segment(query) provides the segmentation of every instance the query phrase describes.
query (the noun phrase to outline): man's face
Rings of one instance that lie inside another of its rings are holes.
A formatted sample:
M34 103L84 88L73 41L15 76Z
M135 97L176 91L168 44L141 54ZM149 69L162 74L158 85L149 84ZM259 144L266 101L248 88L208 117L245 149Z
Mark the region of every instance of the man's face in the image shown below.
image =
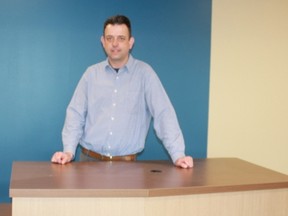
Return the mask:
M101 37L101 41L109 60L110 64L115 67L122 67L128 60L130 50L133 46L134 42L134 38L129 36L129 31L126 25L123 24L119 25L114 25L108 24L110 25L107 25L104 32L104 36Z

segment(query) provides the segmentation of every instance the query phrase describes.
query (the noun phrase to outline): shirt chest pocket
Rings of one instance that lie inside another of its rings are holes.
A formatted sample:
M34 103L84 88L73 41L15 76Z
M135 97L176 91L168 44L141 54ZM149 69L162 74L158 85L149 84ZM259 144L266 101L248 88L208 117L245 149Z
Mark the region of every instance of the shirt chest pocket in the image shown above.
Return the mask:
M142 91L131 91L127 92L124 102L124 104L126 111L130 114L139 114L141 111L141 107L143 107L144 96L143 95L141 92Z

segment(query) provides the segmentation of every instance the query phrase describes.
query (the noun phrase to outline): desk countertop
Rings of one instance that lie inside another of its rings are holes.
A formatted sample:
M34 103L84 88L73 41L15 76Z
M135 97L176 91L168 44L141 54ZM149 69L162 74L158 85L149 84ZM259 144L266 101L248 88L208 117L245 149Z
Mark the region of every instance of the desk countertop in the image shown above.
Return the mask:
M69 164L63 165L54 164L49 162L14 162L13 165L10 186L10 197L118 197L143 197L166 196L195 194L225 192L274 189L281 188L288 188L288 176L250 163L236 158L211 158L207 159L194 159L194 168L188 169L182 169L174 166L171 162L165 161L148 161L126 162L74 162Z

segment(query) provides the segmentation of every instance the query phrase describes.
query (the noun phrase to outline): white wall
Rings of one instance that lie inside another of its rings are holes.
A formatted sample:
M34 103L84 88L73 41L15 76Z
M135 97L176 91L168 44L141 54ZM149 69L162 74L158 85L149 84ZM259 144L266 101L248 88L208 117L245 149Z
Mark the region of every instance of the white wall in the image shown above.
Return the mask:
M212 13L212 35L211 58L210 103L209 112L208 157L236 157L288 174L288 0L236 0L232 1L226 0L213 0Z

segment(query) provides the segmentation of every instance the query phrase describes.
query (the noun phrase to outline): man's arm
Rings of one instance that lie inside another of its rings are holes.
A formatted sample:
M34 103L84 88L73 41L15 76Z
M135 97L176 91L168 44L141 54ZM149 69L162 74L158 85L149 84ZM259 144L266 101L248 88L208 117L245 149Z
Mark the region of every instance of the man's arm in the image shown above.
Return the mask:
M171 158L176 166L184 168L189 168L193 166L193 160L191 156L185 156L185 144L183 135L180 127L178 121L176 113L172 104L160 80L154 71L154 73L150 73L146 87L146 99L149 110L153 117L154 121L154 128L156 132L157 136L163 143Z

